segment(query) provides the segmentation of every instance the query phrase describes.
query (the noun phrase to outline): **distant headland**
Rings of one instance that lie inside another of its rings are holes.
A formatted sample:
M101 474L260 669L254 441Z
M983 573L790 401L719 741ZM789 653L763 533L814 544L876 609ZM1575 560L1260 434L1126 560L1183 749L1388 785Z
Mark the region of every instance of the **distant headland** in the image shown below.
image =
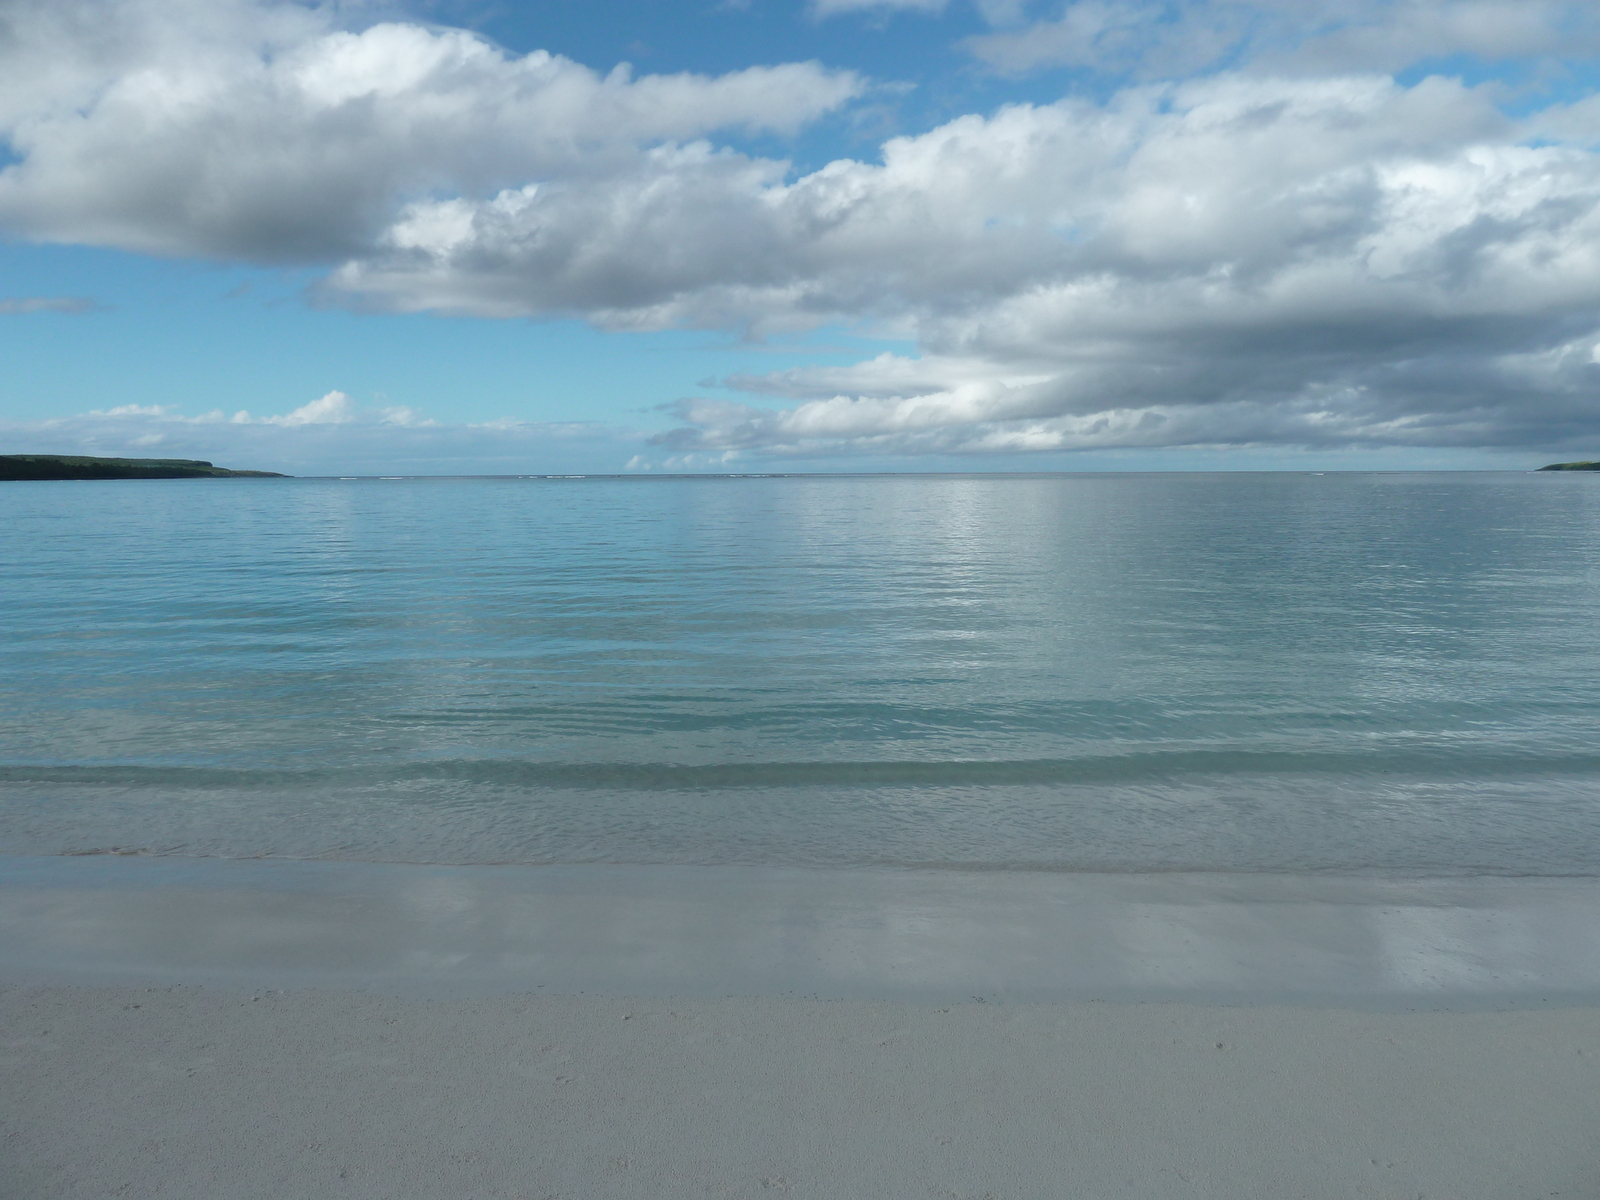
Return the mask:
M1600 471L1600 461L1581 461L1552 464L1536 469L1542 471Z
M219 468L207 461L179 459L150 459L24 454L20 455L0 455L0 481L37 480L81 480L149 478L160 479L225 477L234 478L289 478L273 472Z

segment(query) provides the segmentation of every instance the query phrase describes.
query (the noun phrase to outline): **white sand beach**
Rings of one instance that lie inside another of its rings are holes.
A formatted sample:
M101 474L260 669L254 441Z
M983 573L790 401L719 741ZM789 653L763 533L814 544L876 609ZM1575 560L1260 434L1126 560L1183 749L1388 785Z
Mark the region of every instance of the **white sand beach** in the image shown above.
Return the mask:
M101 1196L184 1198L385 1197L426 1199L793 1196L818 1198L1361 1197L1449 1200L1594 1196L1600 1180L1600 1007L1490 1013L1409 1013L1132 1003L1035 1005L524 996L447 1000L398 999L348 991L258 992L203 988L10 987L0 993L4 1038L4 1194L14 1200Z
M0 863L0 1194L8 1200L117 1196L191 1200L311 1196L439 1200L739 1197L773 1194L838 1198L1350 1198L1496 1200L1600 1194L1600 1009L1595 984L1600 884L1587 880L1411 880L661 869L511 869L11 857Z

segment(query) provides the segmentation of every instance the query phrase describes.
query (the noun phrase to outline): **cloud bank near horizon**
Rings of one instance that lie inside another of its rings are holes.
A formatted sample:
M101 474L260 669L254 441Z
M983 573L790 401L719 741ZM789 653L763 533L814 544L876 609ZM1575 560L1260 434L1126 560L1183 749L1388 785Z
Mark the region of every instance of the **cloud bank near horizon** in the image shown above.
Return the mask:
M635 431L586 422L549 423L509 420L475 423L443 423L404 407L364 406L337 389L282 414L260 415L218 408L192 416L167 405L121 405L58 419L0 422L0 438L33 453L83 454L110 457L196 458L235 468L275 470L296 475L403 474L503 474L615 471L645 447L644 437Z
M849 366L727 378L721 395L684 398L648 453L751 458L966 455L1195 446L1520 448L1574 454L1600 445L1600 96L1586 95L1508 116L1505 86L1429 75L1403 84L1390 72L1430 57L1593 54L1598 23L1584 6L1532 2L1068 4L1045 19L971 42L976 61L1011 74L1066 64L1120 70L1126 81L1105 99L1012 105L885 141L877 161L838 159L810 173L730 147L736 131L790 131L859 102L870 81L814 63L753 67L719 76L607 74L543 52L515 57L469 33L398 22L340 29L330 10L235 0L11 0L0 63L0 133L14 160L0 170L0 228L20 237L225 261L325 265L319 303L497 319L579 317L607 330L734 329L750 336L835 325L914 341L918 354L881 356ZM288 420L273 429L404 429L398 422ZM865 5L835 4L817 10L836 20Z
M594 421L442 421L403 407L363 404L335 390L282 413L264 414L216 408L193 415L169 404L125 404L57 418L0 421L0 444L7 453L67 454L112 457L205 459L226 467L273 470L296 476L678 474L819 471L1119 470L1139 467L1141 446L1099 446L1094 454L999 455L927 448L919 454L875 453L865 446L845 461L796 449L754 453L733 447L699 446L676 430L664 433ZM1547 460L1525 453L1457 448L1399 458L1397 446L1373 445L1355 455L1258 443L1249 448L1209 445L1165 450L1160 465L1168 470L1271 469L1415 469L1420 463L1434 469L1529 469Z

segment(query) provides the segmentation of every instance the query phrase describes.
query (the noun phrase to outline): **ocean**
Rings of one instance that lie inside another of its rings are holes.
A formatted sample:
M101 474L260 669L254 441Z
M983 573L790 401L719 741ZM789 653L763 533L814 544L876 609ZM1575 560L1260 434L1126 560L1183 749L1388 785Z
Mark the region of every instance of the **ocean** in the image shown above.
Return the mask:
M347 860L366 863L735 865L749 867L1506 876L1600 876L1600 475L1493 473L1223 473L112 481L3 484L0 601L0 854Z

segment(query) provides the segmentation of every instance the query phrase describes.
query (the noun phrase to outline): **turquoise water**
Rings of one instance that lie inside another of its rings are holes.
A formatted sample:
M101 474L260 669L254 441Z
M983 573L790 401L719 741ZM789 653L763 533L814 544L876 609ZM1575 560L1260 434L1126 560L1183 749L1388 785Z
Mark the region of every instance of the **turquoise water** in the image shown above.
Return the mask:
M0 604L0 853L104 851L460 863L643 862L1600 875L1600 476L1454 473L96 482L3 484Z

